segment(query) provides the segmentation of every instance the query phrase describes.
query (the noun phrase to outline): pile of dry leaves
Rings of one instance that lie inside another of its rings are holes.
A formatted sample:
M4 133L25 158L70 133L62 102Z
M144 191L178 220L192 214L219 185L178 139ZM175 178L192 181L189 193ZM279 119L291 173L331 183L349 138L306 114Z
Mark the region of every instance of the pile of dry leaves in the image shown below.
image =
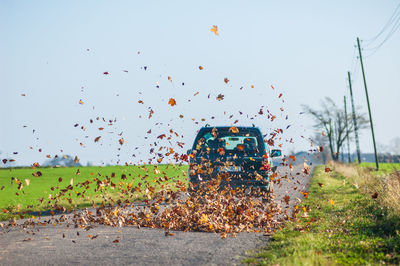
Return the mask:
M74 216L74 222L82 228L94 224L113 226L132 226L156 228L161 228L168 230L214 232L220 233L222 238L230 234L234 236L240 232L262 232L269 235L279 225L276 214L281 212L280 208L273 200L273 196L256 193L248 193L242 189L221 188L218 180L206 183L201 189L194 192L182 192L183 188L178 192L164 189L155 194L152 199L139 204L133 204L125 202L113 207L100 207L93 211L85 210Z

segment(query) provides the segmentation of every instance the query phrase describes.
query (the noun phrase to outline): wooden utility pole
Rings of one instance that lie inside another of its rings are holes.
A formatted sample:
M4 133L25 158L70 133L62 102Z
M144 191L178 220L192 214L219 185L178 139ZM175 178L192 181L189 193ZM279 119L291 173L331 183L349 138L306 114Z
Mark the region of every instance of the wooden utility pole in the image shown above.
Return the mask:
M375 158L376 166L376 170L379 170L379 166L377 154L375 138L373 124L369 99L366 81L365 75L364 68L363 64L361 51L359 38L357 36L358 52L359 50L360 61L363 77L364 84L367 102L369 115L370 124L373 142Z
M347 111L346 96L344 96L344 102L345 118L346 135L347 140L348 156L348 163L351 163L350 150L349 134L348 127L348 120Z
M352 113L354 128L355 137L357 154L358 162L359 163L361 163L361 158L359 142L358 132L358 128L355 111L353 95L352 90L352 86L350 72L348 72L348 77L350 92L352 108Z

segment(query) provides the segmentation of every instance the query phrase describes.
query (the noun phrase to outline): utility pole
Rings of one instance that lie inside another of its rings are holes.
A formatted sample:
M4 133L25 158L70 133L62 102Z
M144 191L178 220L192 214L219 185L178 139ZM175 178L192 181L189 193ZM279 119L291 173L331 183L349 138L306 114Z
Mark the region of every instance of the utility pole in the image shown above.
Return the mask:
M344 96L344 104L345 116L345 120L346 136L347 140L348 156L348 163L351 163L350 150L349 136L348 125L347 107L346 100L346 96Z
M354 128L355 137L356 143L356 147L357 153L358 163L361 163L361 159L359 141L358 132L358 128L355 111L353 95L352 90L352 86L350 72L348 72L348 77L350 92L352 108L352 113Z
M363 64L361 51L359 38L357 36L357 41L360 59L360 62L362 70L364 84L367 102L369 115L370 124L372 136L373 141L375 158L376 164L376 170L379 170L379 166L377 154L375 138L373 124L370 106L368 93L367 88L366 80L365 75L364 68Z

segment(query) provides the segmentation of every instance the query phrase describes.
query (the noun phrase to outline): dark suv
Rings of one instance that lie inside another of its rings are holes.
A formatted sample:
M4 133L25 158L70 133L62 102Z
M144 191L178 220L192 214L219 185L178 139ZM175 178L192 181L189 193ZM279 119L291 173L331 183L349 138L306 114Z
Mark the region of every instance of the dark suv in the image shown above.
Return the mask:
M192 190L196 190L203 182L215 179L221 176L221 181L220 186L226 187L227 186L235 188L239 187L246 188L256 188L261 191L268 192L272 189L272 182L270 182L270 175L277 170L273 167L271 157L277 157L281 156L281 150L272 150L270 155L266 149L261 131L255 127L202 127L199 131L195 139L192 149L188 151L189 157L189 180Z

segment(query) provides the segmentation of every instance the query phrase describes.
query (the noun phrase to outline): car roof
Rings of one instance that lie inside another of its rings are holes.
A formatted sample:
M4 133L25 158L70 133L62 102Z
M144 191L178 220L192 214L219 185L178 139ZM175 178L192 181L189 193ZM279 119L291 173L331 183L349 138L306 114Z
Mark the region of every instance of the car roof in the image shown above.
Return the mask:
M259 131L261 130L257 127L249 126L208 126L200 128L200 130L213 129L213 128L220 129L224 129L228 130L233 127L239 128L238 129L239 131L242 130L254 129Z

